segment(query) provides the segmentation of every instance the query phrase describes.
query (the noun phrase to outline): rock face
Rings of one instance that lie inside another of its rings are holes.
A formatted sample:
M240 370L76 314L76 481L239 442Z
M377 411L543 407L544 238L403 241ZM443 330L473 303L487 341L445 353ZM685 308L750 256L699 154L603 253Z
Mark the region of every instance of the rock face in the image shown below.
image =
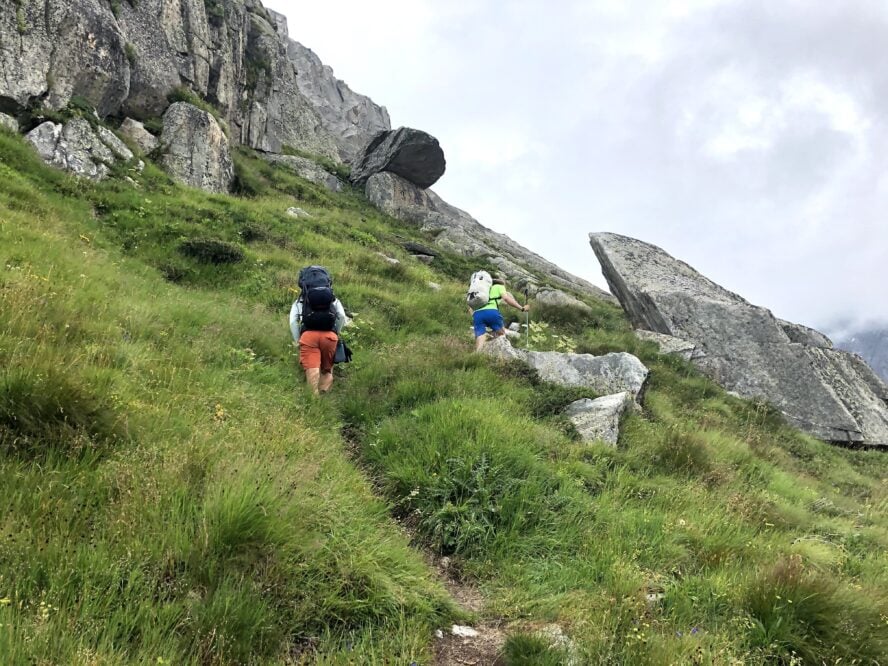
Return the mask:
M844 334L837 342L836 346L842 349L859 354L884 381L888 381L888 329L874 326Z
M262 155L264 159L272 164L281 165L291 170L301 177L311 182L321 185L331 191L338 192L342 190L343 184L337 177L324 169L317 163L309 159L292 155L280 155L270 153Z
M607 395L626 392L634 399L641 393L649 373L648 369L634 356L624 352L595 356L588 354L570 354L555 352L535 352L513 348L504 335L489 342L481 349L484 353L503 360L520 360L535 368L543 381L565 386L588 388L596 395Z
M334 138L341 160L351 165L363 154L363 150L377 134L391 129L389 114L385 108L377 105L367 97L353 92L348 85L335 77L332 68L323 64L314 52L294 40L287 40L287 51L290 61L295 65L297 81L300 90L319 115L324 128ZM274 18L281 16L270 12Z
M565 410L565 414L575 426L584 442L602 441L615 447L618 442L620 422L624 413L635 406L632 394L624 392L595 399L582 399L570 404Z
M364 149L363 154L353 166L351 180L358 185L364 185L370 177L377 173L388 172L396 174L421 189L426 189L435 183L444 173L446 164L443 152L437 140L427 133L414 129L403 127L393 131L384 131L377 134Z
M614 302L612 296L588 282L567 272L517 243L507 236L489 230L465 212L447 203L431 190L424 190L393 173L381 172L369 177L365 187L367 198L381 211L400 220L414 224L422 230L436 234L435 243L439 246L467 257L485 259L505 275L519 292L528 286L534 294L541 278L557 287Z
M132 159L133 155L117 137L104 128L100 128L98 134L84 118L75 118L64 125L47 122L43 123L27 134L26 138L35 148L43 160L51 165L94 180L102 180L108 175L110 166L119 159L126 160Z
M815 437L834 442L888 446L888 390L859 357L832 348L827 338L813 330L776 319L767 309L752 305L739 296L720 287L659 248L634 239L607 233L596 233L589 236L608 283L636 327L693 342L706 354L693 361L702 371L729 390L746 397L766 400L779 409L789 422Z
M4 128L12 132L18 133L19 129L18 121L14 118L4 113L0 113L0 127Z
M177 180L184 184L211 192L222 193L229 191L234 178L234 171L228 140L215 118L210 114L187 103L180 102L170 106L164 115L161 142L163 152L162 163L165 169Z
M688 361L700 358L706 355L697 344L683 339L660 333L641 329L635 331L637 337L642 340L655 343L659 348L660 353L670 355L678 356Z

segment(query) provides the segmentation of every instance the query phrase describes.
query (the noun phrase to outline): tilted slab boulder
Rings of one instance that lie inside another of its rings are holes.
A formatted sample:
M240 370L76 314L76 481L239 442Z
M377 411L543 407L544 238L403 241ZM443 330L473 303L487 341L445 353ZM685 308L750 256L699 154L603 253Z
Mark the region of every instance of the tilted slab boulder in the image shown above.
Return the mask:
M163 153L160 163L173 178L186 185L216 193L225 193L229 191L234 178L234 170L228 139L216 119L210 114L190 104L181 102L171 105L164 115L161 142Z
M494 339L483 346L481 352L502 360L520 360L536 370L542 380L563 386L587 388L596 395L608 395L627 392L635 399L642 391L649 372L642 362L634 356L625 352L611 353L600 356L554 352L540 352L516 349L503 336Z
M119 129L120 133L137 145L140 150L146 154L154 150L159 144L159 139L148 131L142 123L131 118L127 117L124 120Z
M353 166L351 180L358 185L364 185L371 176L380 172L389 172L398 175L422 189L430 187L443 175L446 165L443 151L435 138L425 132L410 128L402 127L396 130L379 132L370 142L363 151L363 155Z
M703 372L729 390L745 397L765 400L780 410L789 422L815 437L829 441L877 446L888 446L888 406L884 386L859 357L832 348L828 338L815 330L776 319L769 310L751 304L698 273L687 264L675 259L658 247L617 234L592 233L589 239L613 293L615 294L635 327L696 343L706 355L692 360Z
M617 393L594 399L583 399L573 402L565 409L564 413L573 424L584 442L600 441L614 446L618 443L620 422L624 413L636 407L632 394L628 392Z

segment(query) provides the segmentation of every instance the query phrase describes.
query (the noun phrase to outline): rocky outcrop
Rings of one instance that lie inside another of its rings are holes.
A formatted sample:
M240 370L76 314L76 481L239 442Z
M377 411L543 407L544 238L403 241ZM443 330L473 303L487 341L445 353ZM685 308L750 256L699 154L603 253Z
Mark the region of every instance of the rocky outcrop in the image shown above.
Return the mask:
M365 187L367 198L381 211L395 218L415 225L424 231L435 234L435 245L468 257L482 259L492 264L505 275L518 292L526 287L534 295L541 283L616 303L612 296L583 279L571 274L523 247L505 235L487 229L467 213L447 203L431 190L424 190L392 173L382 172L369 177Z
M655 246L616 234L596 233L589 236L608 283L635 327L687 340L697 345L706 354L693 360L702 371L729 390L746 397L768 401L781 411L789 422L812 435L828 441L888 447L888 406L875 374L856 356L831 348L827 338L813 330L776 319L767 309L752 305L733 292L729 292Z
M386 108L377 105L367 97L353 92L348 85L335 77L332 69L322 63L320 59L312 50L293 40L287 40L287 53L290 60L295 66L298 88L318 113L324 128L334 139L341 160L351 165L363 154L363 150L378 133L392 129ZM280 18L273 12L269 12L274 18Z
M270 163L286 167L304 179L322 186L331 191L338 192L342 190L344 184L336 176L330 173L315 161L303 157L291 155L281 155L269 153L263 154L263 158Z
M148 154L157 148L159 144L159 139L148 131L142 123L131 118L127 117L120 126L119 130L122 135L134 143L143 153Z
M161 164L175 179L186 185L217 193L228 192L234 179L234 171L228 140L219 124L212 115L187 103L180 102L170 106L164 115L161 139L162 155Z
M700 358L706 355L701 348L695 343L672 336L642 329L638 329L634 332L639 339L656 344L662 354L678 356L687 361Z
M573 402L566 408L564 413L573 424L581 438L585 442L602 442L615 446L618 441L620 429L620 422L624 413L636 406L632 396L628 391L595 399L584 399Z
M380 132L369 142L352 168L351 181L358 185L364 185L372 175L382 172L388 172L399 176L421 189L426 189L435 183L444 173L446 165L443 151L435 137L416 129L402 127L396 130Z
M595 395L607 395L628 392L634 400L642 391L649 372L639 359L632 355L624 352L595 356L588 354L574 354L555 352L539 352L515 349L504 336L493 339L482 347L482 352L486 354L502 360L520 360L536 370L542 380L563 386L587 388Z
M96 180L103 180L109 174L109 166L115 163L118 158L127 160L133 158L132 154L120 140L105 128L100 128L98 133L92 127L89 122L82 118L75 118L64 125L47 122L43 123L27 134L26 138L35 148L43 160L49 164L80 176Z
M888 327L871 326L843 334L838 340L836 346L842 349L859 354L883 381L888 381Z

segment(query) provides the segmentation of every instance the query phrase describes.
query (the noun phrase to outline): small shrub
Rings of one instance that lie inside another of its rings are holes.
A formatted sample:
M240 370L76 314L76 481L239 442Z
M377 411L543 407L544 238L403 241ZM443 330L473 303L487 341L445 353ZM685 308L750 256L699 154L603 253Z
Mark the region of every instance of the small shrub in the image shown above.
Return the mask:
M669 472L698 475L708 472L711 468L710 458L704 438L695 433L672 427L659 440L654 451L653 463L658 468Z
M216 264L216 265L237 263L243 261L244 254L241 248L231 243L217 239L209 238L196 238L183 241L180 246L180 252L203 263Z
M128 62L131 67L135 66L137 62L137 51L135 47L132 43L127 43L125 46L125 54Z
M170 263L165 263L158 267L159 270L167 281L178 284L184 281L188 276L189 272L187 268L182 266Z
M560 666L568 662L563 650L553 649L544 637L526 634L513 634L508 638L504 647L505 665L510 666Z

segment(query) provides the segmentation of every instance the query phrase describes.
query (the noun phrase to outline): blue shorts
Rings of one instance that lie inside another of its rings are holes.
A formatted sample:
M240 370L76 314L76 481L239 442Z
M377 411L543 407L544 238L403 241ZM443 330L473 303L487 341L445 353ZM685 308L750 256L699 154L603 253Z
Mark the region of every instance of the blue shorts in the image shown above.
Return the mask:
M473 312L473 321L475 337L479 337L485 334L487 328L489 328L494 332L504 329L504 322L501 313L496 309L484 309Z

